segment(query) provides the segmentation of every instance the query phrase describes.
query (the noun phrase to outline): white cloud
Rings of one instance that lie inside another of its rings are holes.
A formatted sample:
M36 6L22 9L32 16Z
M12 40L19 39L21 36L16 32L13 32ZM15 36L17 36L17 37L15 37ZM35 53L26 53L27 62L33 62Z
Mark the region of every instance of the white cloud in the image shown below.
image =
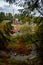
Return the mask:
M3 7L4 5L8 5L10 4L2 0L0 0L0 7Z
M5 0L0 0L0 12L2 12L9 13L9 12L13 13L13 8L14 10L14 14L17 13L19 13L18 9L23 9L23 7L18 6L14 4L9 5L9 3L4 1Z

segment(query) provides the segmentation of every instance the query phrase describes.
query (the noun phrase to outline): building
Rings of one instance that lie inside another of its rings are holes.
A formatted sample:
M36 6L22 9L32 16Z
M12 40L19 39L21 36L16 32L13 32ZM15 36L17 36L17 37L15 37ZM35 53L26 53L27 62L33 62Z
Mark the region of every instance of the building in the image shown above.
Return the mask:
M23 23L17 20L19 19L12 19L11 22L12 30L10 30L14 33L21 31L19 29L18 27L17 29L17 25L21 25Z

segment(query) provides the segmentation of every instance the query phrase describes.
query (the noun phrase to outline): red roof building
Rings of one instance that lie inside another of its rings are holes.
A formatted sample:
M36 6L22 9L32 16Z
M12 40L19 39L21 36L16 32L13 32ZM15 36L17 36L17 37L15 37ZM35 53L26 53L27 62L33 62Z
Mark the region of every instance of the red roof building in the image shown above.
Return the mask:
M17 27L18 24L22 24L22 22L17 21L19 20L13 19L11 21L12 30L10 30L14 33L18 32L19 30Z

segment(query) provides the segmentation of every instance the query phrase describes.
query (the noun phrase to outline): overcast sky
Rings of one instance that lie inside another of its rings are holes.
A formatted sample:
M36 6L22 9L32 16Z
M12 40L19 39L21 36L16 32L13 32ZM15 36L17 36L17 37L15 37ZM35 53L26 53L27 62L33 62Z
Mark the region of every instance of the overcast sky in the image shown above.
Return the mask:
M13 8L14 10L14 14L17 13L19 13L18 9L22 9L24 8L13 4L9 6L9 3L4 1L5 0L0 0L0 12L2 12L9 13L9 12L13 13Z
M13 4L9 6L9 3L4 1L5 0L0 0L0 12L10 13L8 12L13 13L13 8L14 10L14 14L17 13L19 13L18 9L23 9L23 7L18 6L14 4ZM40 15L37 10L33 11L37 14L34 16L39 16ZM24 1L25 0L21 0L21 2L19 3L23 3L20 5L23 5ZM17 0L17 2L20 1L20 0ZM33 15L33 12L32 13Z

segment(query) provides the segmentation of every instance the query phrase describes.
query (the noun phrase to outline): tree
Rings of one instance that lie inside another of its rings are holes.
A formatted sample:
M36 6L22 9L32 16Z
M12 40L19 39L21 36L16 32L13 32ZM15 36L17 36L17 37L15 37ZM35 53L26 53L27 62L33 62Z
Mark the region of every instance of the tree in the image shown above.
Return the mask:
M43 17L39 17L41 18L37 18L36 17L35 22L38 26L38 30L36 31L35 35L33 34L32 38L32 42L35 43L35 44L37 48L37 52L39 56L41 63L40 61L40 65L43 65Z
M4 12L0 12L0 21L3 21L5 18L5 13Z
M11 20L12 16L13 17L11 13L6 13L5 19L7 20Z
M8 2L11 4L12 3L16 1L14 0L5 0Z
M38 51L41 61L41 65L43 65L43 23L39 26L38 30L37 35L38 33L40 44L39 42L40 45L38 49Z
M5 50L7 45L8 45L8 40L5 35L4 35L2 31L0 31L0 50Z
M42 5L42 1L39 2L39 0L26 0L24 5L24 11L28 12L30 14L32 11L34 15L36 14L34 13L37 10L43 16L43 8L42 7L43 7L43 5ZM41 4L41 5L40 5ZM42 6L41 5L42 5Z
M37 11L43 16L43 0L38 1L40 0L24 0L24 5L22 4L24 8L23 12L27 13L25 14L30 14L32 11L35 15L34 11L38 10ZM9 3L12 3L16 1L16 0L5 0L8 2L9 1ZM22 1L20 0L19 1L17 4L19 4L19 7L21 5L20 1ZM41 4L41 5L40 6L40 4ZM32 13L32 15L33 15L33 14Z

